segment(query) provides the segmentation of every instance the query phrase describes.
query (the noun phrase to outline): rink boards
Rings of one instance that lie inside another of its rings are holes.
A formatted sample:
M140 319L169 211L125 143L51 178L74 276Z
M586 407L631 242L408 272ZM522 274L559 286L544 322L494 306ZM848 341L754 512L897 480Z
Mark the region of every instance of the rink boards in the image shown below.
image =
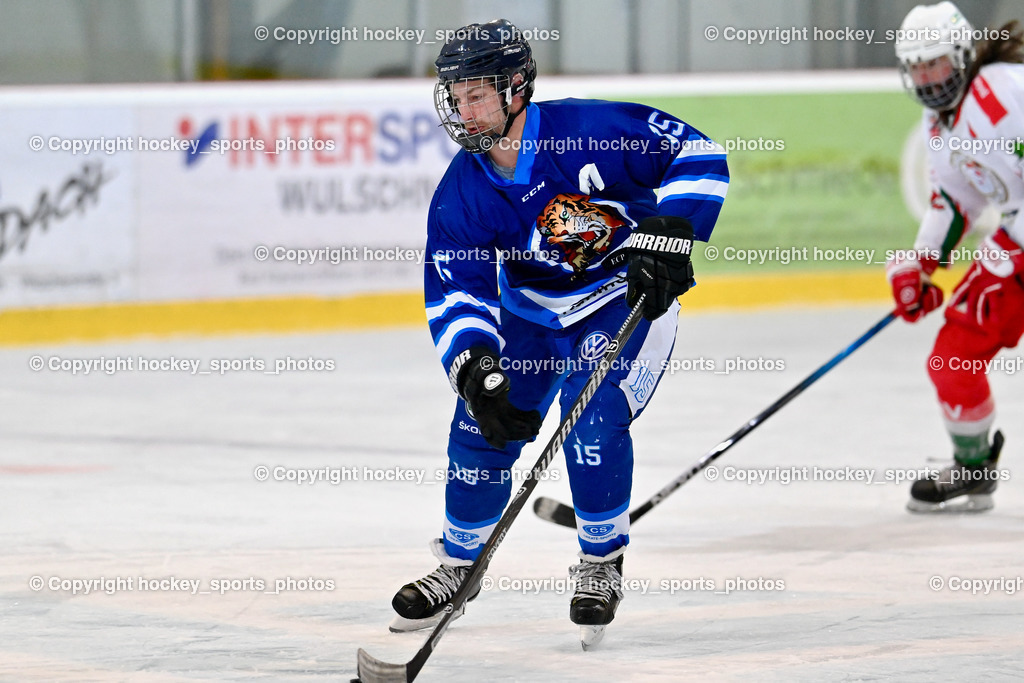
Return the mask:
M0 144L11 165L0 176L0 344L127 337L361 328L422 322L418 299L422 278L425 213L433 189L456 148L435 122L427 80L389 82L236 84L5 89L2 108L7 132ZM721 249L716 260L701 249L694 260L702 286L688 296L692 309L884 300L884 247L910 241L909 218L893 182L882 180L889 193L862 226L848 215L846 205L869 205L856 193L860 180L838 195L764 192L760 162L804 158L800 140L790 139L787 153L733 153L734 185L711 246ZM857 103L866 97L902 98L893 70L871 72L786 74L782 76L653 77L640 79L548 79L538 87L538 99L596 95L665 101L713 128L723 107L738 112L749 111L751 97L791 98L786 107L804 109L802 98L825 96L858 119ZM817 258L791 263L779 256L819 245L835 247L859 240L878 246L871 259ZM906 133L902 109L866 103L862 107L902 112L886 127L899 142ZM738 118L714 134L728 138L756 132ZM789 168L797 180L823 171L812 165ZM892 161L873 166L898 168L900 151L887 142ZM891 225L901 227L883 240L876 231ZM862 191L878 191L877 177Z

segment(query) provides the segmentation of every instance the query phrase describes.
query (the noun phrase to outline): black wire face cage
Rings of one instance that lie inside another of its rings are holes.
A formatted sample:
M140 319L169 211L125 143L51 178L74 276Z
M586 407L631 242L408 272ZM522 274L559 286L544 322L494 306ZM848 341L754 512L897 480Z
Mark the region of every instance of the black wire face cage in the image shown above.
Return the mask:
M470 153L477 154L490 150L498 140L508 132L510 120L509 109L513 94L510 87L510 79L502 74L454 81L441 80L435 85L434 96L435 108L446 131L451 138ZM478 122L470 108L471 103L473 110L482 113L500 115L501 119L492 123ZM456 86L464 84L460 89L462 99L456 104L454 98Z
M934 111L946 111L954 108L959 102L967 86L967 72L970 66L971 56L959 48L951 55L947 55L952 67L952 71L949 77L940 83L935 83L922 86L915 84L910 74L910 64L902 61L900 70L904 86L920 104Z

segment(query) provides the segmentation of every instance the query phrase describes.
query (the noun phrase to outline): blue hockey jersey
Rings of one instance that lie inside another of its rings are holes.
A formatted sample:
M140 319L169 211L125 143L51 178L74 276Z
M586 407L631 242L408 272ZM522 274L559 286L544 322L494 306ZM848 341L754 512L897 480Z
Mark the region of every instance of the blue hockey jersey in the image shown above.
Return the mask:
M458 152L435 192L429 209L425 293L428 322L438 352L446 370L461 351L480 344L500 353L503 343L500 332L501 309L551 329L568 327L625 293L624 264L612 269L601 264L622 245L641 220L654 214L686 217L692 224L697 240L708 241L726 194L729 179L725 151L694 128L665 112L640 104L570 99L529 104L513 180L506 180L496 173L487 156Z

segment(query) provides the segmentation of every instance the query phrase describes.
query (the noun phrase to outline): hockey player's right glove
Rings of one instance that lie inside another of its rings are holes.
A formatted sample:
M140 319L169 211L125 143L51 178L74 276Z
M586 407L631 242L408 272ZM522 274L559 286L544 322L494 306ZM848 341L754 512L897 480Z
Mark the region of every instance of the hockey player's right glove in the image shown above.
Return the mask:
M969 324L1001 330L1008 324L1013 328L1018 309L1003 304L1012 289L1018 301L1024 282L1024 249L1014 241L1004 229L1000 229L984 240L979 251L980 255L951 294L950 316L960 316Z
M652 321L664 314L675 300L695 284L690 256L694 237L692 224L684 218L666 215L649 217L643 220L632 234L627 248L628 258L627 279L628 283L627 303L632 309L642 293L646 295L643 308L643 317Z
M932 284L929 275L938 267L938 261L924 252L910 252L898 251L888 261L886 267L887 278L892 288L897 313L907 322L915 322L930 312L940 307L943 301L943 293L938 287Z
M543 419L537 410L524 411L512 405L508 399L510 379L499 367L499 357L487 347L477 346L462 353L453 364L454 384L459 394L466 402L471 416L476 420L481 434L488 444L497 449L504 449L508 441L519 441L532 440L539 432Z

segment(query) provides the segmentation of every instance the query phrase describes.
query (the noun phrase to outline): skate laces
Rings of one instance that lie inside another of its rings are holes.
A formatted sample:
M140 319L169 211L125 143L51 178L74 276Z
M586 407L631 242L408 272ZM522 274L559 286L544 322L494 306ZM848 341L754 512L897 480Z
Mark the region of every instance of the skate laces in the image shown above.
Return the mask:
M442 564L435 570L415 583L417 588L433 605L448 601L458 589L463 579L468 572L468 567L452 567Z
M585 560L569 568L570 577L576 584L576 598L595 598L607 603L613 594L622 600L623 594L621 587L622 577L615 566L614 562L598 563L589 562Z

